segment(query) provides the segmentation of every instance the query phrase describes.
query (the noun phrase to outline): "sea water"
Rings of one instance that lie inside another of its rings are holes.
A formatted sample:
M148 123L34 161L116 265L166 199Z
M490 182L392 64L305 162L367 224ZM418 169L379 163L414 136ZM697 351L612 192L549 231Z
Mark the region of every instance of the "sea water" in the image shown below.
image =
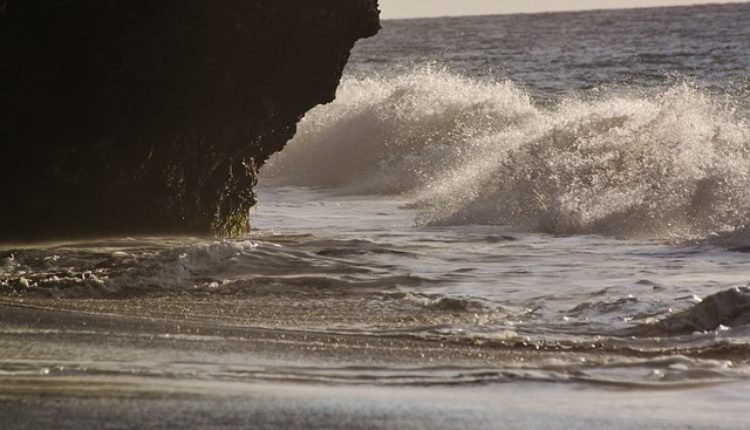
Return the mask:
M604 427L683 426L702 428L744 428L750 355L750 4L721 6L386 21L379 35L356 46L334 103L311 110L301 123L296 137L263 168L251 236L240 240L204 238L125 238L2 246L0 250L0 301L5 308L0 329L0 374L14 393L27 393L38 378L76 378L85 386L105 374L107 391L130 392L111 381L193 381L190 390L217 391L210 384L302 384L298 390L327 393L345 411L348 398L377 397L375 410L395 410L384 399L403 396L418 421L425 386L440 405L471 398L487 414L494 399L513 405L519 428L546 428L565 411L574 424L596 415L604 386L621 406L609 421L587 421ZM512 383L515 390L556 402L572 395L577 406L537 407L547 418L530 419L533 404L512 399L501 383ZM461 408L457 425L495 427ZM638 416L626 410L657 405L660 412ZM573 383L585 391L559 393L561 384ZM81 394L82 387L74 384L63 391Z

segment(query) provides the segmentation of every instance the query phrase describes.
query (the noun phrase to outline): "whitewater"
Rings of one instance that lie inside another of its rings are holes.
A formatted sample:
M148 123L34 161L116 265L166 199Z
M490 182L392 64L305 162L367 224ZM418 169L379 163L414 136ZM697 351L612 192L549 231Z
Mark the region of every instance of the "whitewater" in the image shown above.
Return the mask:
M373 78L350 78L343 83L337 103L314 111L306 118L295 141L263 172L279 184L329 188L352 194L406 194L420 210L419 223L434 225L513 225L547 233L596 234L681 240L743 229L750 211L750 126L737 110L738 100L717 100L688 84L679 84L650 95L609 94L590 100L564 98L551 108L535 106L529 95L511 82L483 82L426 66L413 72Z
M750 391L750 82L750 5L746 4L552 14L386 21L380 35L356 47L335 100L306 114L294 139L262 169L250 236L237 239L198 237L121 237L0 246L0 405L9 406L3 422L49 424L60 409L95 428L89 408L145 426L155 413L177 427L193 412L230 427L343 428L668 428L745 429ZM50 395L65 399L53 405L42 400Z

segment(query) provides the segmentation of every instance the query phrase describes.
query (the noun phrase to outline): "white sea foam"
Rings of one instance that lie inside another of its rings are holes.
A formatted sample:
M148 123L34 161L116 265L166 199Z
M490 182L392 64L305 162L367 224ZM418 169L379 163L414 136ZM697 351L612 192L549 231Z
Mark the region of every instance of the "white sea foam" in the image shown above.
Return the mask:
M632 237L654 237L680 240L740 229L747 224L750 211L750 124L726 100L720 101L689 84L680 84L651 93L609 92L593 99L567 98L552 107L537 106L525 91L512 83L475 80L430 67L411 72L363 79L349 77L342 85L336 102L312 111L302 123L297 137L264 169L263 177L285 184L331 188L345 193L408 194L419 209L419 222L444 225L474 224L511 225L554 233L593 233Z

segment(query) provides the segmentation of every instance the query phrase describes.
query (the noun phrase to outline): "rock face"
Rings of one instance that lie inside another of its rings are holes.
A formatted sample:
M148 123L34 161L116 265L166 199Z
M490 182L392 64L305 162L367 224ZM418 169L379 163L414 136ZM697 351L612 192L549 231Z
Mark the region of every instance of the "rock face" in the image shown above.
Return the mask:
M303 114L316 105L332 101L351 48L358 39L376 34L380 26L376 0L0 0L0 143L3 153L0 159L0 240L122 233L237 233L246 227L248 209L256 202L253 192L257 169L292 137Z

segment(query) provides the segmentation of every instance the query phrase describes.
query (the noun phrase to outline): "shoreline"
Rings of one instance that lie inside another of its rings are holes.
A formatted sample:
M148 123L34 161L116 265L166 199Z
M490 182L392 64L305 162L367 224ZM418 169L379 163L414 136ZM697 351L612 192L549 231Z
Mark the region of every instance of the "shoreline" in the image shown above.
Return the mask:
M38 391L26 389L26 393L11 392L0 395L0 422L7 428L45 428L78 429L99 428L106 422L109 429L182 427L211 429L234 428L429 429L469 428L478 429L503 428L507 429L588 428L611 429L743 429L750 415L744 401L750 393L750 384L736 384L692 390L609 390L570 384L513 383L454 387L393 387L282 383L234 383L203 381L128 380L120 381L103 379L92 385L90 380L54 379L38 385ZM705 402L706 397L715 398L715 402Z
M427 429L545 429L553 427L615 429L743 429L750 415L745 406L750 393L750 381L707 380L642 384L586 379L587 371L594 375L618 357L603 353L549 351L383 335L327 332L308 324L290 321L287 327L256 327L252 315L243 321L229 317L228 300L212 299L210 306L193 296L193 306L225 311L224 319L204 319L184 302L147 297L142 300L50 299L0 300L0 427L9 428L95 429L103 425L115 429L180 427L213 429L236 428ZM270 297L268 302L239 299L235 306L251 315L273 301L278 319L293 315L299 308ZM159 316L165 301L185 311L181 319L175 311ZM578 369L563 370L575 361L589 362ZM681 365L680 360L658 364L670 368ZM631 377L649 369L637 367ZM627 363L620 376L629 377ZM351 304L341 299L339 306Z

